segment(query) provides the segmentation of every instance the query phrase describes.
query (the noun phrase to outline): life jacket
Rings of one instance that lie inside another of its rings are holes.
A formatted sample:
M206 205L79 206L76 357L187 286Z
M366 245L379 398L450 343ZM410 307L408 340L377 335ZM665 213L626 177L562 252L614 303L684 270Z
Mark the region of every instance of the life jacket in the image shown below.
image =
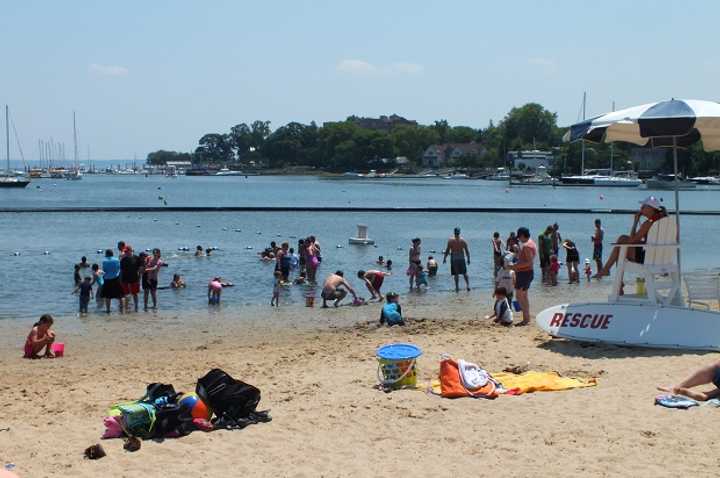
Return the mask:
M440 367L440 374L441 396L447 398L471 397L492 399L498 397L497 387L492 377L482 386L474 390L469 390L463 383L460 373L458 362L450 358L441 360Z

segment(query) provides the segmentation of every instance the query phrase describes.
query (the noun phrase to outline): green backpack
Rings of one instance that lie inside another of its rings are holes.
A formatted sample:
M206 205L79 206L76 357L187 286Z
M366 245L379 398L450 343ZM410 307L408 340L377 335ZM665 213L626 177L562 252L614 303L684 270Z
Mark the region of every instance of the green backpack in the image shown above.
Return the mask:
M156 418L156 411L154 406L149 404L137 402L130 402L114 405L110 410L110 416L121 416L120 424L123 430L128 436L133 436L143 438L152 438Z

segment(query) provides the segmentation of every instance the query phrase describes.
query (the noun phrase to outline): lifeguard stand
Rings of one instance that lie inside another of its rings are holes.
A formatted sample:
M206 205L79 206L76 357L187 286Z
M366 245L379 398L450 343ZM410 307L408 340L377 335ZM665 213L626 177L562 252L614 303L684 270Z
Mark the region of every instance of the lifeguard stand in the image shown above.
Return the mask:
M676 218L672 216L658 220L651 227L647 235L646 244L612 244L620 248L617 271L609 299L609 303L637 303L666 306L670 305L685 306L681 291L681 278L679 262L679 244L677 240L677 227ZM633 273L644 280L645 291L636 291L636 294L621 294L625 272ZM642 265L627 259L627 250L632 247L642 247L645 254Z
M368 226L363 224L357 224L357 236L349 238L348 242L352 245L374 245L375 241L369 238L367 234Z

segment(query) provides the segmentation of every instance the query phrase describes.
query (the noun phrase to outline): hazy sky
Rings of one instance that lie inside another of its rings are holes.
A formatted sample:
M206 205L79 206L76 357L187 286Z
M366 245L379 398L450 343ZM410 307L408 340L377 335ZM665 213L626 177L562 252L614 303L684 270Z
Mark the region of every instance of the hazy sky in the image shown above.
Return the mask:
M120 1L5 1L0 8L0 102L9 103L26 157L37 157L37 138L53 137L72 149L72 109L77 111L83 160L89 144L93 159L143 158L152 149L192 150L205 132L225 132L236 123L270 119L274 128L292 120L304 122L342 119L351 114L370 116L395 113L426 123L445 118L451 123L480 127L501 119L510 108L533 100L558 113L561 125L577 121L583 90L588 90L588 115L606 112L614 99L618 108L671 97L717 99L720 68L717 33L720 3L716 0L682 2L630 0L580 1L341 1Z

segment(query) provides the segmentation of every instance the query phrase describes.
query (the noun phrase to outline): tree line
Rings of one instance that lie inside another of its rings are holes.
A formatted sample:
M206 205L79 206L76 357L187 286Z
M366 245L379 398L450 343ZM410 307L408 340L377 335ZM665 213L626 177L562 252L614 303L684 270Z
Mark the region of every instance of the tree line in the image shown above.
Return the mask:
M190 161L198 165L218 165L277 169L298 166L333 172L379 170L396 168L395 158L402 157L408 159L403 169L418 170L421 166L422 155L430 145L438 144L475 142L482 145L481 153L469 154L455 158L448 166L469 169L475 169L505 166L507 151L537 149L554 149L555 156L554 174L580 172L580 143L562 143L562 136L566 130L557 126L557 115L536 103L528 103L511 109L496 126L492 121L484 128L450 124L445 120L439 120L430 125L410 124L398 124L387 130L360 127L352 116L343 121L329 122L319 126L314 122L307 124L291 122L272 130L269 121L257 120L249 124L241 123L231 127L227 133L209 133L202 136L194 153L184 153L160 150L149 154L147 160L149 164L164 164L168 161ZM706 174L718 171L720 155L705 153L697 144L681 155L681 165L687 174ZM585 168L608 168L612 148L606 144L586 145ZM632 169L630 161L633 145L615 144L612 150L615 169ZM694 161L686 160L691 155Z

